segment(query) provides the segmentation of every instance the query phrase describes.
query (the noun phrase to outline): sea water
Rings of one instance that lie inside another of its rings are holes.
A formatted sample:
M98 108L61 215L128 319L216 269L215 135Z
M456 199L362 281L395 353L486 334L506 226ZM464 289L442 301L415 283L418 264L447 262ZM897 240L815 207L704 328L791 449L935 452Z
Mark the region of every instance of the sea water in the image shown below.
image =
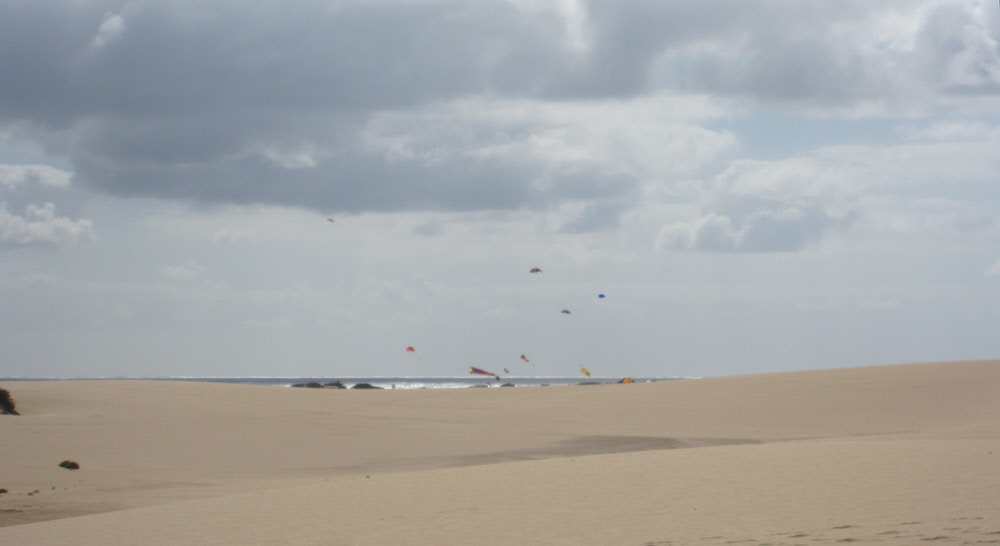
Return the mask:
M422 377L369 377L340 376L336 377L93 377L0 378L0 382L29 380L33 381L82 380L142 380L210 382L275 386L287 387L312 383L326 384L338 382L349 388L364 383L383 389L427 389L512 386L519 387L530 387L605 384L619 383L623 378L595 377L534 377L500 376L499 380L493 377L484 376ZM684 379L679 377L633 377L633 382L640 383Z

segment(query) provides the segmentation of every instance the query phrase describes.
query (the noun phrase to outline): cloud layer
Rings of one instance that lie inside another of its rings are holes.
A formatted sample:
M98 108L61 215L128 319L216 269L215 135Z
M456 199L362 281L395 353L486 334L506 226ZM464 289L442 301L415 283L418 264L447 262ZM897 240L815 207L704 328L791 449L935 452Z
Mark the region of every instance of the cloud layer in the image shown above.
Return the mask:
M687 176L734 149L733 135L705 126L750 104L773 105L823 116L838 112L927 112L971 97L992 98L980 108L995 106L1000 83L995 17L985 17L986 5L971 1L847 2L826 6L789 1L743 2L569 2L547 4L508 1L322 2L236 4L225 2L91 2L66 5L7 3L0 11L0 124L72 159L76 181L84 187L123 196L151 196L193 201L293 205L325 211L463 210L513 210L601 200L635 202L640 184ZM754 230L790 222L816 229L834 221L822 212L802 207L762 212L752 225L730 217L733 247L753 246ZM730 97L733 107L701 97Z

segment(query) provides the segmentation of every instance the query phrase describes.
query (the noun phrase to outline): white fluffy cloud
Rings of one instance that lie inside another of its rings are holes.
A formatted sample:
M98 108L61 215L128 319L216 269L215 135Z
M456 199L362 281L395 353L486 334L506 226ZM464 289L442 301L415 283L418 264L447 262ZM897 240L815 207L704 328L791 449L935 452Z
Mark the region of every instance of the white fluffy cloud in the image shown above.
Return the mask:
M54 244L95 240L95 236L91 221L87 219L73 220L69 218L56 216L54 203L46 203L40 206L36 205L28 205L23 216L19 216L8 211L6 202L0 202L0 241L7 244L21 245Z
M657 236L657 246L662 249L677 250L762 252L796 251L817 243L829 230L850 225L857 217L856 203L860 182L850 168L844 168L811 158L794 158L780 161L737 161L712 181L702 186L697 198L702 210L701 216L664 225Z
M122 33L125 27L125 19L123 15L119 13L108 13L106 17L98 28L98 30L91 43L91 47L100 47L117 36Z
M665 225L658 234L657 243L659 248L674 250L766 252L798 251L818 243L827 230L849 222L851 220L832 217L816 208L806 209L792 206L758 211L748 214L738 225L729 217L710 212L703 217L690 222Z
M641 179L670 177L690 173L736 147L736 137L729 131L707 129L698 124L730 116L725 105L700 96L658 95L639 99L554 102L535 100L503 100L479 98L442 103L420 110L384 112L374 115L365 126L364 141L367 148L386 157L390 161L413 161L427 165L472 158L533 165L531 170L540 181L561 173L624 175Z
M0 245L50 245L95 240L92 222L88 219L74 219L57 215L55 203L48 200L63 194L71 184L72 173L42 164L0 164ZM24 214L11 212L12 207L17 208L24 207Z
M52 187L66 187L70 185L71 173L45 165L18 165L0 164L0 186L10 190L26 185L37 184Z
M822 147L797 156L774 160L736 160L713 179L692 185L687 194L694 211L663 224L656 239L658 248L680 250L765 252L801 250L821 242L825 237L858 225L869 234L936 236L945 231L962 232L993 229L997 221L995 208L1000 199L997 176L1000 171L1000 133L997 126L981 120L940 122L901 126L896 132L903 140L898 144L834 146Z

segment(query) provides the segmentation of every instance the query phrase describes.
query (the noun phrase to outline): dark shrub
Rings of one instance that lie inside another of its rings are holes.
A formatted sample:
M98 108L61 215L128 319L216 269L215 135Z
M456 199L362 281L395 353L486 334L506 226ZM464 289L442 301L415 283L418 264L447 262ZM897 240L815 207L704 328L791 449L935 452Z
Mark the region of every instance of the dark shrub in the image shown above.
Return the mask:
M352 389L381 389L381 387L374 386L368 383L358 383L353 386Z
M15 408L16 404L8 391L4 389L0 388L0 414L19 415Z
M335 382L327 383L324 386L328 388L345 389L346 387L342 382L338 381Z
M59 466L68 469L73 470L80 469L79 464L73 461L65 460L59 464Z

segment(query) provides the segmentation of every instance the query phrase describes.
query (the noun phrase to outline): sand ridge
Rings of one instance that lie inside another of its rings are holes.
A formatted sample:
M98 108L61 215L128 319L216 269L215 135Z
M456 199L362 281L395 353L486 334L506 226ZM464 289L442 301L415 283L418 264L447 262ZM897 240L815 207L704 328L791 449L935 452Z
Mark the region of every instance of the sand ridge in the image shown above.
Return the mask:
M543 388L404 391L315 391L239 385L138 381L8 383L23 416L0 420L0 486L11 491L0 500L0 541L57 542L59 538L86 536L94 545L132 536L144 543L293 543L312 544L457 543L596 544L674 544L749 541L772 543L919 541L1000 543L1000 522L988 507L1000 505L1000 400L1000 362L982 361L825 370L631 385ZM55 465L66 457L79 461L83 469L70 472Z

